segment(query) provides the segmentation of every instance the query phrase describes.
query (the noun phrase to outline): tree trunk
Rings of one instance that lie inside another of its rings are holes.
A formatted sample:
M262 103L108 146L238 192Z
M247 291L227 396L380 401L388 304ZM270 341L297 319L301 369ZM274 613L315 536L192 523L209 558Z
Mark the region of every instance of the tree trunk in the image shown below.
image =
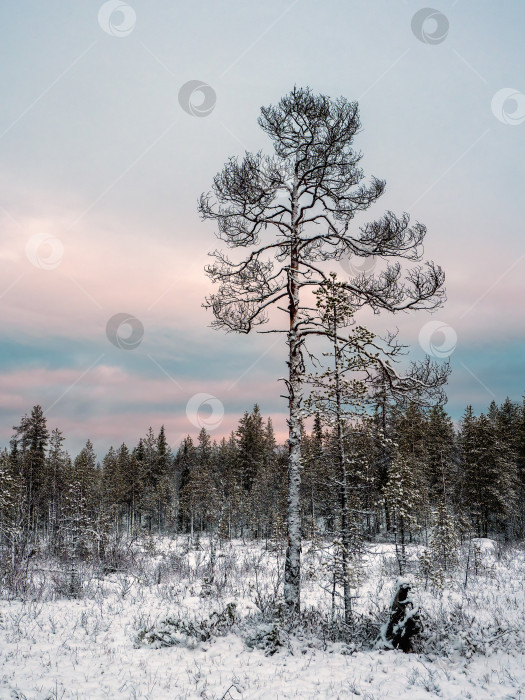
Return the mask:
M314 492L313 488L313 484L312 482L311 491L311 507L312 529L312 535L311 533L312 540L314 539L316 531L316 526L315 505Z
M401 558L403 569L403 574L406 569L406 557L405 534L405 528L404 519L401 515L400 520L400 530L401 552Z
M291 244L290 266L288 272L289 314L290 328L288 334L289 356L289 377L288 381L289 401L289 451L288 474L288 544L286 554L284 585L284 596L285 602L291 612L300 612L300 564L301 542L300 504L301 462L301 421L302 387L304 368L301 350L302 342L298 329L299 288L298 283L299 254L298 249L297 234ZM292 194L292 221L294 227L297 217L297 176L296 174Z
M351 590L349 580L349 556L351 544L349 534L349 514L346 467L344 467L342 474L341 499L342 560L343 570L343 587L344 609L345 623L350 624L352 619L351 602Z
M290 380L289 384L290 398L289 441L288 486L288 545L286 555L284 591L285 602L291 611L300 612L300 563L301 541L300 512L301 425L300 420L300 410L302 395L302 390L300 378L300 349L296 333L290 331Z
M340 350L336 338L338 326L337 312L334 308L334 344L335 366L335 387L337 434L337 449L341 482L340 491L341 517L342 560L343 572L343 590L345 623L350 624L352 619L351 602L351 592L349 580L349 554L350 550L349 517L348 490L346 460L344 441L343 421L341 399L341 388L340 384L341 374L341 365Z

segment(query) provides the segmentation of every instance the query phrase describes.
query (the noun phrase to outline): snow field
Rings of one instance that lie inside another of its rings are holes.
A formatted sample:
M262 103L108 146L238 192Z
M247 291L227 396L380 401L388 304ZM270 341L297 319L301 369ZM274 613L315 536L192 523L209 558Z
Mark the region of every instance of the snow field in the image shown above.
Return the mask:
M303 546L303 606L313 622L281 633L282 644L272 656L262 648L249 648L246 642L250 628L261 629L260 607L271 607L280 593L284 555L282 551L265 551L264 544L228 543L217 549L214 580L210 580L210 543L203 541L200 550L188 549L186 539L154 538L139 546L123 570L104 574L85 564L78 573L83 584L81 598L68 599L58 593L57 563L42 559L33 563L32 585L23 599L8 599L6 592L0 603L0 697L26 700L142 698L146 699L351 698L378 700L385 698L525 698L525 552L519 548L503 550L486 541L477 543L476 570L471 569L465 591L465 555L441 595L440 590L426 590L414 567L414 595L423 610L424 629L420 653L374 650L363 637L331 640L318 619L330 620L332 600L324 585L320 551L310 551L309 542ZM386 544L371 546L355 603L356 620L365 620L372 631L383 622L397 573L393 547ZM157 648L136 642L139 631L156 629L168 616L196 623L223 609L234 601L239 622L204 641L183 635L176 646ZM415 566L418 547L409 549Z

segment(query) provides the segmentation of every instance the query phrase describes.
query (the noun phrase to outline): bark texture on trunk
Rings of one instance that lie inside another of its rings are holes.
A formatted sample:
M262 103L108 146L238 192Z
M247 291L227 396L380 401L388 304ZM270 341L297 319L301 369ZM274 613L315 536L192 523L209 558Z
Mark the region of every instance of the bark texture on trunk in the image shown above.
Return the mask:
M301 544L300 499L301 469L301 410L303 394L304 363L301 350L302 342L298 328L299 290L298 278L299 272L299 257L297 229L291 243L290 265L288 275L289 313L289 329L288 336L289 356L288 360L289 422L288 505L288 541L285 564L284 595L285 602L290 612L300 612L300 566ZM292 195L292 223L297 220L297 177L296 175Z
M351 545L350 536L350 516L348 498L348 478L344 439L344 428L342 406L341 371L342 371L340 349L336 339L334 343L336 416L337 424L337 446L340 475L341 532L342 550L343 585L344 613L346 624L350 624L352 617L351 602L352 598L349 580L349 558ZM334 335L336 337L338 326L337 312L334 308Z

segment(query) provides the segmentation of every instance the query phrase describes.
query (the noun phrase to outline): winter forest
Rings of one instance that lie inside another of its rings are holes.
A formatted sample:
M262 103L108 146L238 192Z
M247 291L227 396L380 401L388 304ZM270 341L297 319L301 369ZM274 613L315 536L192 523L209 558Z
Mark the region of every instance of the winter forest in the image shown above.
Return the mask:
M14 58L6 84L11 117L0 130L9 168L0 172L7 193L0 209L2 231L0 308L5 315L5 338L0 347L0 699L37 700L117 698L237 700L261 698L522 698L525 687L525 414L520 264L525 256L515 232L522 160L512 128L525 122L525 94L497 83L485 47L511 72L522 57L522 37L507 36L504 49L493 39L520 25L521 6L480 10L475 38L466 2L443 11L408 5L339 3L334 17L309 1L236 8L237 16L211 2L202 16L160 0L156 9L110 0L89 15L97 36L65 69L60 57L93 31L81 2L58 21L42 8L0 10ZM24 81L22 67L39 52L58 76L37 89ZM294 43L315 28L316 51ZM211 83L192 79L195 64ZM294 35L280 36L294 16Z
M17 425L10 447L1 454L3 584L15 595L32 585L27 577L30 558L50 554L73 567L86 560L117 568L121 544L136 536L183 536L195 548L202 539L216 546L239 539L269 546L286 541L288 446L276 444L271 418L264 419L257 405L240 419L237 430L217 443L203 427L197 436L187 436L174 454L167 444L163 427L156 436L152 429L134 445L111 448L98 463L90 440L74 458L63 449L60 429L49 430L39 405ZM345 425L344 445L346 457L343 471L338 460L337 432L316 413L310 433L302 427L301 530L306 539L322 549L322 542L336 544L331 572L337 593L345 578L345 568L356 576L368 542L394 542L399 575L407 572L406 544L417 543L422 547L418 563L423 579L442 586L445 573L457 564L460 545L474 538L494 538L506 546L523 540L525 508L525 408L507 399L501 406L491 403L486 413L476 417L468 406L457 431L441 405L423 409L414 403L398 407L384 394L377 394L375 413Z

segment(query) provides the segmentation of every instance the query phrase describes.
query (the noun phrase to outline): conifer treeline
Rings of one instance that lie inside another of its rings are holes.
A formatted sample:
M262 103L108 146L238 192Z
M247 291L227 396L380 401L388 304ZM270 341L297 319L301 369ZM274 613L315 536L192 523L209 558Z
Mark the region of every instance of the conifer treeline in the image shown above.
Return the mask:
M168 445L163 426L156 436L151 428L135 447L110 448L99 464L90 440L73 460L63 448L64 438L58 428L50 432L40 406L35 406L16 428L9 448L0 453L0 514L1 542L14 561L41 547L78 556L90 553L101 554L110 535L141 532L213 534L221 538L267 538L285 535L287 446L276 445L271 419L264 420L256 404L251 412L246 412L229 438L214 442L204 427L195 440L188 435L174 454ZM401 542L423 538L429 529L447 519L458 534L523 539L525 532L525 407L508 399L499 407L493 401L487 413L476 416L468 406L457 431L441 405L424 410L413 403L403 408L383 405L376 413L348 423L345 436L350 511L356 536L372 539L387 535ZM316 413L311 432L303 430L302 523L305 537L337 534L341 517L340 482L335 433Z

